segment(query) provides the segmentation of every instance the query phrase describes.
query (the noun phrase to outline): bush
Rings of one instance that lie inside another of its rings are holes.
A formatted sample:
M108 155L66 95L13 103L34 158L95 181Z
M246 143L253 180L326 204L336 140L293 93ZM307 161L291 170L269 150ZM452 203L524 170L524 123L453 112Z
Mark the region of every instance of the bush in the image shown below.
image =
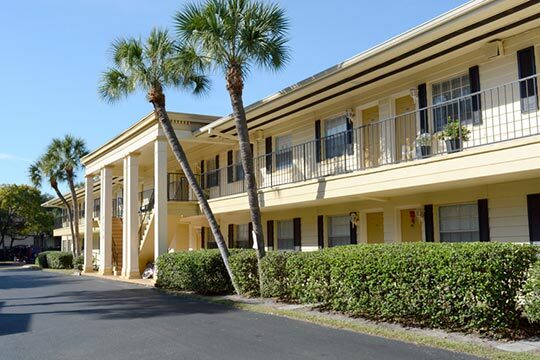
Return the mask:
M502 334L518 327L521 315L517 302L517 296L523 287L528 269L535 259L538 250L531 246L495 243L441 244L418 243L406 244L357 245L335 248L309 253L269 254L263 261L263 295L305 303L320 303L324 308L378 320L400 322L405 324L444 328L452 330L473 331Z
M220 254L216 248L211 250L206 250L186 252L169 253L160 256L157 261L157 266L158 272L156 286L170 289L194 292L207 295L232 293L233 289L229 278Z
M72 267L77 270L82 271L84 266L84 256L80 255L81 256L74 257L73 260Z
M262 283L261 290L263 297L273 298L278 298L286 300L290 299L288 286L287 285L287 277L286 266L288 258L295 254L291 252L268 252L261 262L261 266L262 274L261 279Z
M43 268L62 269L69 269L73 267L73 256L70 252L52 251L47 251L38 254L36 258L36 264Z
M241 294L247 296L259 296L260 294L259 278L258 273L258 264L255 250L231 250L231 257L228 259L238 287Z
M540 262L536 262L530 270L529 275L525 284L523 292L523 302L524 314L527 319L532 323L536 323L540 322Z

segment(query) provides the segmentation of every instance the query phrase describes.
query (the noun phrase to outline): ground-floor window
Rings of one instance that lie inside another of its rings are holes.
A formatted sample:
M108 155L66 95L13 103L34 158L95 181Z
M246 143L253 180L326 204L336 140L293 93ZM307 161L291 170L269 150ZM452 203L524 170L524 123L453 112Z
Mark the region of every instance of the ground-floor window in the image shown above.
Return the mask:
M328 246L331 247L343 245L351 245L350 232L350 216L329 216L328 219Z
M205 227L203 231L205 232L206 246L207 249L213 249L218 248L218 247L213 234L210 228L206 227Z
M478 214L478 208L477 204L458 204L460 205L443 206L439 206L440 242L471 242L480 240Z
M240 224L236 226L236 236L234 246L235 244L235 248L239 248L248 249L250 248L249 239L249 224Z
M287 220L283 221L277 221L277 236L278 250L295 250L294 241L294 227L293 220Z

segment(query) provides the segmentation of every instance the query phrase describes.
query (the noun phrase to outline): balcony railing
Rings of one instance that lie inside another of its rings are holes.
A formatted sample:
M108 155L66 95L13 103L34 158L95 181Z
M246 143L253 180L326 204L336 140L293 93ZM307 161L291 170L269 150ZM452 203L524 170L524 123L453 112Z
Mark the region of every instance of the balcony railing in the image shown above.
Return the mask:
M358 171L386 165L411 161L539 134L538 102L537 77L533 76L521 80L469 94L414 111L353 128L351 130L303 143L281 150L259 156L254 159L258 188L265 188ZM242 171L236 164L215 170L208 171L202 175L202 182L210 198L246 192L246 185ZM447 127L448 123L453 124L454 135L450 138L443 138L445 127L448 134L453 129Z

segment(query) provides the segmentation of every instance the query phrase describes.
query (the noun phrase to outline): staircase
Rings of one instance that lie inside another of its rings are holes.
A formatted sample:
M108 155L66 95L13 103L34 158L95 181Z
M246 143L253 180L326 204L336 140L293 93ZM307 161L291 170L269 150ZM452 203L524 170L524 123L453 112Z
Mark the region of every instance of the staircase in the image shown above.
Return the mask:
M154 214L153 209L145 214L141 220L139 231L140 244L139 253L139 269L143 271L147 263L153 260L154 256Z
M121 218L113 217L112 220L112 262L117 271L120 273L123 265L123 223Z

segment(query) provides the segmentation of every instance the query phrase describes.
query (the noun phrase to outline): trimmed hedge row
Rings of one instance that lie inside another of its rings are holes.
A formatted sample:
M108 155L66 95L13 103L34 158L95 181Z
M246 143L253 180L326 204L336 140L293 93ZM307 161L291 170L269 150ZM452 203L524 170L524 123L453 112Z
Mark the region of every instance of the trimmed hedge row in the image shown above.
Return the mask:
M42 268L61 269L69 269L73 267L73 256L70 252L52 251L46 251L38 254L34 263Z
M418 243L408 244L357 245L328 249L311 253L296 253L287 255L271 253L262 262L263 280L263 295L301 303L319 303L325 308L372 319L464 331L477 331L494 334L504 334L519 327L522 311L517 301L526 279L528 270L536 259L539 250L531 246L495 243L443 244Z
M523 307L518 304L530 267L536 260L538 249L532 246L496 243L441 244L426 243L407 244L353 245L312 252L269 252L262 262L262 296L300 303L316 303L327 309L378 320L464 331L476 331L493 334L506 334L518 328L523 315ZM157 286L206 294L232 293L232 288L218 250L204 250L166 254L158 259ZM243 295L259 296L259 287L256 255L253 250L231 250L230 264Z
M523 303L524 313L528 320L532 323L540 323L540 262L538 262L530 269L528 278L524 287L523 294Z

